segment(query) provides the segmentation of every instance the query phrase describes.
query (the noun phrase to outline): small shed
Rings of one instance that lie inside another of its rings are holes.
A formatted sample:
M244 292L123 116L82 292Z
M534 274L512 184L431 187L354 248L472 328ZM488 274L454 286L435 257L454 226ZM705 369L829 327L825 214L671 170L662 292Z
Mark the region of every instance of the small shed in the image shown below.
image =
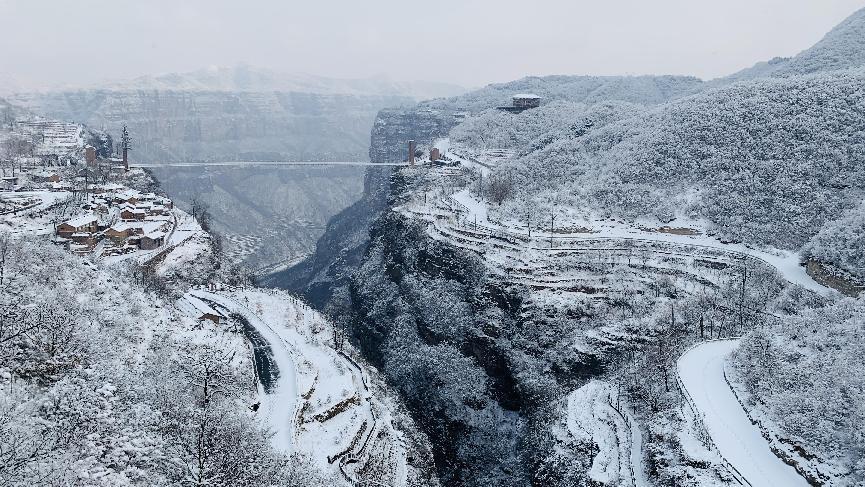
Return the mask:
M221 320L225 319L225 316L221 313L217 311L200 299L187 293L185 298L192 306L196 314L196 318L200 321L208 320L216 324L220 324Z

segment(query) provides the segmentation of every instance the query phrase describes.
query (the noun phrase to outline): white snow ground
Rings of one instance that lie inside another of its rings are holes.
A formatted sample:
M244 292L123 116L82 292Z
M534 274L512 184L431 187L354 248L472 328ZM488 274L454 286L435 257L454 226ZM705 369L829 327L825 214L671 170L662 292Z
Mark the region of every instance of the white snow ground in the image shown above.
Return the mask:
M737 400L724 377L724 364L730 354L738 345L739 340L720 340L701 343L688 351L677 361L677 371L685 389L692 399L694 405L702 415L703 422L718 450L753 487L808 487L808 483L794 469L772 453L768 443L756 425L752 424L746 413Z

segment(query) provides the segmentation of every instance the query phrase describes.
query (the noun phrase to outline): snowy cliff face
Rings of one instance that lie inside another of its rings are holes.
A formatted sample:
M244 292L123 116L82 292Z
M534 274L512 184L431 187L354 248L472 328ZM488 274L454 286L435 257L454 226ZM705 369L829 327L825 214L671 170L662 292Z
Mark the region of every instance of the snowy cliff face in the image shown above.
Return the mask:
M363 187L363 168L346 166L225 167L172 167L154 168L150 171L159 179L163 188L180 207L188 209L195 198L208 204L213 220L213 229L224 237L224 246L230 259L254 270L272 267L283 267L311 253L330 218L360 198Z
M290 92L248 92L135 90L127 91L94 90L16 95L10 100L37 113L64 120L73 120L117 134L125 122L134 138L133 160L143 162L193 161L203 160L366 160L369 132L377 112L383 108L412 103L409 97L388 95L372 96L330 95Z
M531 303L524 287L506 285L489 275L483 259L427 237L425 228L390 211L377 220L372 230L370 247L350 286L352 333L366 356L385 372L390 382L401 392L418 423L424 425L434 448L440 478L448 485L561 485L585 473L585 456L568 454L551 461L557 448L553 430L557 411L557 400L569 390L602 371L603 356L575 351L554 320L549 320Z
M330 221L313 254L295 267L269 275L261 280L262 284L301 292L313 303L320 307L324 307L339 288L345 289L349 275L357 268L369 242L369 229L377 217L387 208L391 173L390 168L369 168L365 177L363 194L360 200L337 215ZM427 110L421 111L412 108L382 110L377 116L372 130L369 157L372 162L387 162L402 161L407 158L407 140L415 140L420 149L431 144L438 138L446 135L454 123L450 115Z

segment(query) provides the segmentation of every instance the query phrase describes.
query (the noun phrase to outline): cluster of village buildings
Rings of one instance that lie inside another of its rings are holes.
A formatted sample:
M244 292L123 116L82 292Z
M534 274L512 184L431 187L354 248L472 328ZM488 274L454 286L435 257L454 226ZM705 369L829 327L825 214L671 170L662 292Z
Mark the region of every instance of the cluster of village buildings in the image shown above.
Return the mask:
M12 158L0 164L0 189L25 195L34 192L67 192L72 194L74 203L63 208L61 213L85 211L85 214L60 222L54 219L55 229L54 242L77 254L99 253L104 256L119 255L141 250L151 250L165 245L176 222L172 214L173 204L170 199L151 193L143 193L109 182L129 171L128 153L129 143L125 126L121 143L122 157L100 158L96 148L85 143L84 127L77 124L37 118L16 120L5 140L13 153L7 154ZM21 198L10 197L9 201L25 201ZM51 207L64 207L60 202Z
M140 250L152 250L164 245L175 223L171 211L174 205L170 199L151 193L143 193L115 184L93 186L83 207L88 213L58 224L56 231L55 242L78 254L90 254L99 247L103 256L119 255Z

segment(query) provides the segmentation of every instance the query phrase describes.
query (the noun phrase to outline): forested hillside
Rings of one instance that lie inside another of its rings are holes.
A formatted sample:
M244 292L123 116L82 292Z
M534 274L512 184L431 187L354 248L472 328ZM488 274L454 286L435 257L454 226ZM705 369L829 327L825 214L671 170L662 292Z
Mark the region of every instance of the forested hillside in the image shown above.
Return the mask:
M764 424L781 426L771 432L781 438L781 443L805 450L804 458L812 456L833 466L822 470L822 480L831 484L836 476L861 482L865 477L865 435L861 426L865 421L865 378L858 371L865 369L865 301L848 299L823 308L804 310L799 316L789 317L750 334L734 357L733 363L747 390L748 405ZM842 483L839 485L861 485L861 483Z
M524 147L530 152L498 168L497 173L513 179L517 199L501 208L502 214L516 219L529 200L544 208L563 204L591 214L631 219L649 217L665 222L678 217L704 218L712 223L712 230L727 238L797 250L829 220L836 219L862 195L865 152L865 74L858 72L743 83L696 95L608 125L564 134L554 118L548 118L551 129L560 132ZM479 131L461 138L476 141L490 137L479 123L461 126ZM532 114L517 115L525 132L537 132Z
M0 408L0 484L7 486L59 485L115 486L122 485L240 485L282 483L317 486L315 469L299 458L291 460L274 451L260 425L238 405L252 403L254 391L243 371L252 368L244 354L242 338L205 329L175 309L169 295L157 294L145 270L132 266L112 269L75 258L46 241L0 236Z
M703 89L704 82L695 77L675 76L557 76L529 77L506 83L492 84L479 90L455 97L428 101L421 104L423 108L478 112L492 107L511 104L511 96L517 93L534 93L544 97L545 101L565 100L590 104L607 101L620 101L643 104L659 104L684 96L698 92Z

